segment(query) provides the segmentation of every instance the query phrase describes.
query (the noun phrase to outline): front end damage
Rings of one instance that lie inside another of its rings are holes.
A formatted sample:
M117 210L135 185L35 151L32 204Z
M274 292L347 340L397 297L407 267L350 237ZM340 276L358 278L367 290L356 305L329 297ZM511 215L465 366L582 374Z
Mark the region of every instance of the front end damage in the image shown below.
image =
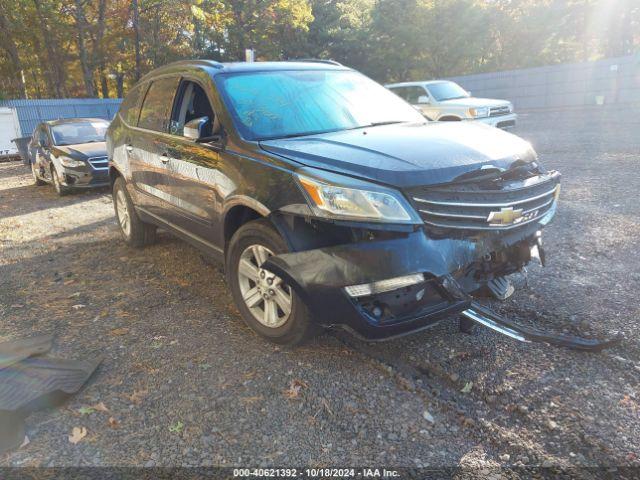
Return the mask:
M477 188L478 182L472 184L458 183L454 187L432 189L411 197L425 225L395 227L322 221L314 218L280 213L272 213L272 220L288 243L292 252L271 257L262 267L279 276L299 294L320 324L327 327L341 327L369 341L384 340L427 328L445 317L457 314L523 341L549 341L550 335L528 330L524 332L516 325L505 320L500 323L497 316L476 304L473 297L484 294L491 282L521 270L535 257L543 257L540 229L554 217L559 186L559 174L550 171L531 180L504 180L499 195ZM609 345L577 339L575 348L596 349ZM514 209L520 221L499 221L514 216ZM567 336L559 344L574 346Z

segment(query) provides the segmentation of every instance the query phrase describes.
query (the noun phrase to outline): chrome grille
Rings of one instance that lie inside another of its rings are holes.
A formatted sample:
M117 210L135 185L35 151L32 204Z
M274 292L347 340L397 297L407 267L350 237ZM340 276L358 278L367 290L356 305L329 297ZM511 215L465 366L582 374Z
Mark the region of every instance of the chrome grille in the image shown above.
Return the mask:
M92 157L88 159L88 161L92 168L99 171L108 170L108 157L106 156L102 156L100 157Z
M508 106L501 106L499 107L494 107L490 108L489 115L491 117L505 115L510 113L510 107Z
M515 228L540 219L553 208L559 189L560 174L555 171L523 180L483 185L472 183L464 183L433 187L421 187L411 190L409 194L425 224L435 227L468 230L505 230Z

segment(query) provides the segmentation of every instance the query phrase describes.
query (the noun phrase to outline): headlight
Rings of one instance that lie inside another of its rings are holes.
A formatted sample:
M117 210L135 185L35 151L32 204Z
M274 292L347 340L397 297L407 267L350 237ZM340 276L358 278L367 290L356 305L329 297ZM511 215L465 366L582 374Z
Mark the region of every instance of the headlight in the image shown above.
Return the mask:
M420 223L420 220L400 194L391 190L379 191L350 188L323 183L300 175L295 175L306 194L313 211L316 215L331 218L365 220L375 222L402 223Z
M58 157L58 159L63 166L72 168L79 167L86 165L86 162L82 160L78 160L74 159L64 156L62 156Z
M480 107L478 108L471 108L469 109L469 113L472 117L477 118L488 117L489 115L489 107Z

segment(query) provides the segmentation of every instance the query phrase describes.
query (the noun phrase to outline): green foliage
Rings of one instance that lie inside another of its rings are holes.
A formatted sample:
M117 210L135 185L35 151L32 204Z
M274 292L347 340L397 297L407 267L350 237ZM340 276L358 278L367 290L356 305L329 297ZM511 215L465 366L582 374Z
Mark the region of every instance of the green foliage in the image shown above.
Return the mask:
M200 57L229 61L243 60L246 48L255 48L257 60L273 60L299 58L331 58L362 71L381 81L411 80L592 59L634 53L640 44L640 2L636 0L190 0L183 2L164 0L0 0L0 93L9 98L19 97L110 96L120 96L149 70L178 59Z

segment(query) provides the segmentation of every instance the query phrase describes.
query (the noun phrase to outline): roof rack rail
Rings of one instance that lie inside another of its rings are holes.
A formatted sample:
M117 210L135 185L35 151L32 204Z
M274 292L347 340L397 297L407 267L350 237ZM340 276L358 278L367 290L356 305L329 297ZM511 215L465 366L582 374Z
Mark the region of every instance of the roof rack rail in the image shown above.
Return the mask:
M305 58L304 58L300 58L302 59L289 59L285 61L292 62L300 62L321 63L328 64L338 66L343 66L342 64L334 60L328 59Z
M191 60L187 60L176 62L174 63L194 64L198 64L211 67L218 68L224 68L224 65L220 62L214 60L208 59L193 59Z

